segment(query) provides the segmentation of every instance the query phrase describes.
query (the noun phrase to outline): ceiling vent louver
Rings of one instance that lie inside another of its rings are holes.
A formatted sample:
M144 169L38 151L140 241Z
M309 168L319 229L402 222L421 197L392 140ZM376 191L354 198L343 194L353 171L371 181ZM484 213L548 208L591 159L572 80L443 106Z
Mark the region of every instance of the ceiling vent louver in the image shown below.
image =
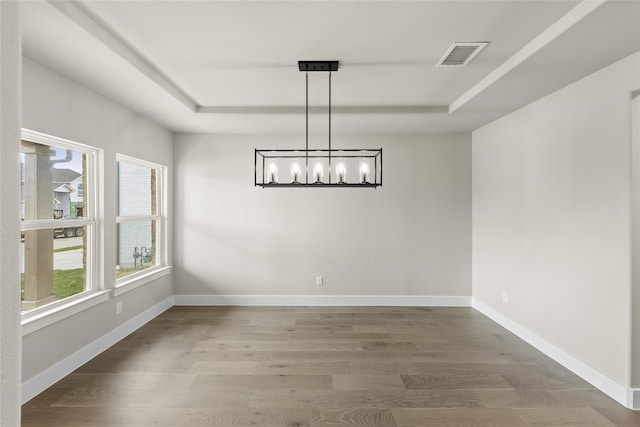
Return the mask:
M435 66L442 67L454 67L465 66L483 50L488 44L488 42L457 42L452 44Z

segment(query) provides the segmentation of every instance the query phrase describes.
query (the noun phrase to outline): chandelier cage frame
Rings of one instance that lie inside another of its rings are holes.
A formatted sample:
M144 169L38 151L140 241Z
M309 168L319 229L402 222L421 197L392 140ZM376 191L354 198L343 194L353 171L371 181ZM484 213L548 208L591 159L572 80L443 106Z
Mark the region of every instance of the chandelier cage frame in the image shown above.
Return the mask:
M305 123L305 149L254 149L254 185L264 188L287 187L333 187L376 188L382 185L382 148L376 149L336 149L331 147L331 82L332 72L337 71L339 66L339 61L298 61L299 70L305 72ZM328 149L309 149L309 100L308 96L309 78L309 72L328 72L329 95L328 100Z

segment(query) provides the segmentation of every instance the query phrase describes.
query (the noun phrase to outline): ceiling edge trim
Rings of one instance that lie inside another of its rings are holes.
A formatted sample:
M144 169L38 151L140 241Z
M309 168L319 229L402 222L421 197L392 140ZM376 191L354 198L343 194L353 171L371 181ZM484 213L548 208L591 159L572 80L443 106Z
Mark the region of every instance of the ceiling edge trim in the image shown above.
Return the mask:
M194 100L165 75L154 65L150 61L145 58L97 17L94 15L77 1L71 1L65 2L48 0L48 3L61 13L135 68L149 79L161 87L164 91L193 112L197 112L199 107Z
M470 89L450 104L449 109L450 114L459 109L488 88L524 62L594 11L609 0L584 0L559 19L524 46L508 59L486 76Z
M445 105L441 106L332 106L332 114L439 114L448 114L448 106ZM271 106L254 107L240 106L200 106L197 111L198 114L305 114L305 106L289 106L285 107ZM328 106L316 107L309 107L309 114L326 114Z

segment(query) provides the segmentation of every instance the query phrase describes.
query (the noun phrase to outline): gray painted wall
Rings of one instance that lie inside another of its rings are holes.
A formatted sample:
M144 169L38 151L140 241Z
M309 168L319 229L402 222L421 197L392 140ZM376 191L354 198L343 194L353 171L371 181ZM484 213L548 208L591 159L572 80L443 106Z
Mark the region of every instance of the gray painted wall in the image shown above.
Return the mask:
M398 295L469 296L471 291L471 227L470 134L417 136L405 135L334 135L333 146L340 148L384 148L384 186L375 189L331 188L290 188L264 189L254 186L254 148L304 148L304 135L179 135L175 139L175 181L176 195L175 218L175 294L260 295ZM310 147L326 147L326 135L312 135ZM314 285L317 274L325 277L325 286Z
M631 92L640 87L640 52L630 56L473 132L473 294L475 298L622 384L630 385L631 310L630 217L631 210L630 129ZM508 292L508 305L502 302L502 292Z
M173 161L172 134L163 128L51 71L24 57L23 66L23 127L37 131L104 149L104 274L104 286L109 289L115 282L116 246L115 198L116 172L116 152L165 165L171 170ZM169 275L76 315L23 337L23 382L102 336L148 308L172 295L172 276ZM123 314L115 316L115 305L116 301L123 301ZM172 206L172 188L169 182L169 207ZM171 261L171 245L168 256Z

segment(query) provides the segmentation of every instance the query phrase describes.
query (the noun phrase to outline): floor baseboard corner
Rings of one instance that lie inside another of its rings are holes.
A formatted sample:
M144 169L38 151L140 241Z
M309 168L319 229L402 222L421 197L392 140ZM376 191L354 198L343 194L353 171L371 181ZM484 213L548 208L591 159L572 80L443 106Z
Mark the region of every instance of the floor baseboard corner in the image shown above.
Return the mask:
M151 307L79 350L57 363L22 383L22 404L27 402L78 368L115 344L174 305L174 297L171 296Z
M628 388L555 345L478 300L473 297L472 307L489 318L516 335L543 353L597 388L619 403L630 409L637 409L640 397L640 390Z

